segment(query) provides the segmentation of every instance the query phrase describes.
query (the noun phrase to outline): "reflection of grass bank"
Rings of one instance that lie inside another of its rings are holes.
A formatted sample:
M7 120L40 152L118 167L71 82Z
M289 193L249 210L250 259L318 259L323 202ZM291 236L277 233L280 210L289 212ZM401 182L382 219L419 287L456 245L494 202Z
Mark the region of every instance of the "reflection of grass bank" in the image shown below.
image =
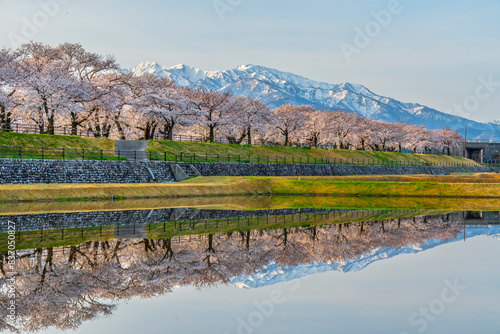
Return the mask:
M385 210L361 210L359 211L349 211L325 213L317 213L241 218L235 218L211 220L195 220L191 221L158 223L146 225L144 229L150 239L165 239L179 236L198 235L249 231L254 230L262 230L321 226L335 224L361 222L373 222L381 220L414 217L419 216L443 214L449 213L451 211L430 211L408 210L393 211ZM98 227L29 231L16 233L16 250L31 249L79 245L86 242L103 241L115 238L115 226ZM0 252L7 252L7 233L0 233Z
M88 184L36 185L6 185L0 186L0 201L70 200L79 199L142 198L177 197L253 195L332 195L336 196L383 197L451 198L500 198L500 178L495 174L478 174L473 175L431 176L427 175L417 176L363 176L341 177L201 177L187 180L183 182L170 184Z
M261 230L295 228L304 228L337 224L363 222L373 222L385 220L431 215L444 214L450 213L450 211L412 211L406 210L396 211L374 210L361 210L357 211L303 214L241 218L237 218L201 221L183 222L182 226L178 223L166 225L162 223L156 224L152 224L146 230L151 239L161 239L179 236L187 236L192 235L243 232L254 230Z
M92 227L90 228L82 228L51 230L25 231L16 233L16 250L32 249L67 246L76 246L88 241L102 241L114 238L114 227ZM0 252L7 252L8 233L0 233Z

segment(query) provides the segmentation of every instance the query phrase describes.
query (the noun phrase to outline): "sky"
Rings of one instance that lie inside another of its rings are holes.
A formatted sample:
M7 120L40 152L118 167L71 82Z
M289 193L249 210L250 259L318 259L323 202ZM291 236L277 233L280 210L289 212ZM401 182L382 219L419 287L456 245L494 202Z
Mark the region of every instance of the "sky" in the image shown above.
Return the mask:
M31 40L53 45L65 42L80 43L89 51L107 55L113 54L123 68L131 68L144 61L153 61L165 66L185 64L205 70L224 70L243 64L255 64L290 72L316 80L331 83L351 82L364 85L375 93L402 101L420 103L439 110L479 121L499 120L500 90L500 0L433 0L354 0L348 1L326 0L146 0L139 1L122 0L0 0L0 47L16 48L20 43Z

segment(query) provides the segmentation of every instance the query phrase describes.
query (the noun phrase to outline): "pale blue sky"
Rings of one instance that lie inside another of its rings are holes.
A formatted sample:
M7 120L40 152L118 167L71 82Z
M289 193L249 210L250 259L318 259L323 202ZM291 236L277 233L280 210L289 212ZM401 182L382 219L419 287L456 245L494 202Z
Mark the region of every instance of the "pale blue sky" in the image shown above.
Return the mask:
M399 14L393 14L388 24L379 27L367 45L359 48L360 54L353 55L350 63L344 56L340 46L343 42L354 45L355 28L366 29L374 20L370 12L386 10L391 0L358 0L348 1L326 0L166 0L159 1L101 0L0 0L0 46L11 47L13 36L23 36L23 27L39 18L39 26L28 39L56 45L65 41L78 42L91 51L115 55L122 67L132 67L143 61L155 61L163 65L170 66L182 63L208 70L228 69L241 64L257 64L295 73L317 80L333 83L350 82L363 84L376 93L396 98L406 102L418 102L443 111L452 111L454 104L461 104L475 94L479 76L500 82L500 0L455 1L399 0ZM460 115L477 120L485 121L499 118L500 86L494 88L489 97ZM59 3L60 8L45 16L40 3ZM231 5L231 10L217 13L215 4Z

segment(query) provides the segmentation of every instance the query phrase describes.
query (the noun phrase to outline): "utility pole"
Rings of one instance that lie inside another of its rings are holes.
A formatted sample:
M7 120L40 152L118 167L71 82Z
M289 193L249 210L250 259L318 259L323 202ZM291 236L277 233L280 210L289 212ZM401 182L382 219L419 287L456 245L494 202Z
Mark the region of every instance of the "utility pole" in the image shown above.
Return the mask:
M464 158L466 158L466 154L467 138L467 127L465 127L464 136Z

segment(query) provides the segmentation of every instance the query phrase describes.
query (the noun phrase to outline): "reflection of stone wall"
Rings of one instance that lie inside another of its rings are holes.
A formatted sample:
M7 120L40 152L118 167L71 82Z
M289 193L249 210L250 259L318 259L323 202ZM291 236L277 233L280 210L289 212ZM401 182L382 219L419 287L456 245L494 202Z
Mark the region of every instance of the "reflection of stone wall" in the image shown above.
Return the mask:
M7 222L11 221L15 222L17 231L47 230L51 229L72 228L104 226L129 225L140 225L171 221L202 220L272 216L328 212L346 211L348 210L296 209L262 210L254 211L196 210L190 209L181 208L175 209L137 210L118 211L53 213L40 214L8 215L0 216L0 233L7 231Z
M160 209L156 210L143 210L88 212L62 213L53 213L26 215L12 215L0 216L0 232L7 232L7 221L11 221L16 222L16 231L28 231L32 230L88 227L103 226L126 225L152 223L168 220L173 209Z
M167 182L172 181L173 177L169 164L162 162L139 162L117 161L44 160L18 159L0 159L0 184L38 184L42 183L46 184L65 183L136 183Z
M469 167L443 167L405 166L380 166L358 165L316 165L282 164L247 164L225 163L194 163L195 168L198 169L203 176L326 176L337 175L341 176L346 175L398 175L419 174L446 175L450 173L466 173L491 172L491 168Z

